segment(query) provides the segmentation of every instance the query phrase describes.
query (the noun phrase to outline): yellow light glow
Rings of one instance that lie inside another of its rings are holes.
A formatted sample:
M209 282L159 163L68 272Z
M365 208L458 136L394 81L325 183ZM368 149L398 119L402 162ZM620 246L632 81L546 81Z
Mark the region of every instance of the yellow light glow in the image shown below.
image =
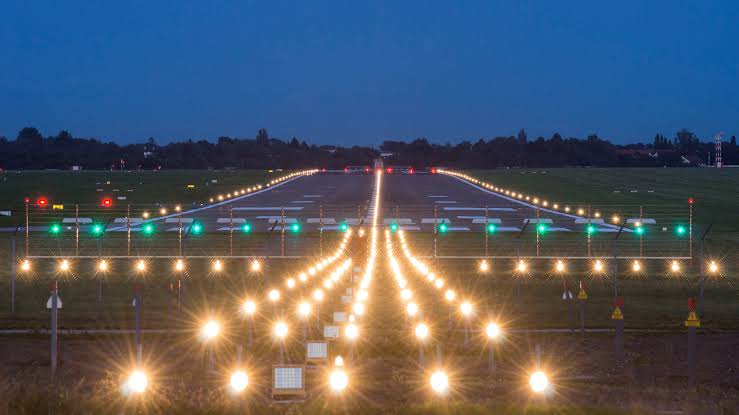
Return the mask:
M147 389L148 385L148 377L143 371L139 370L133 370L126 379L123 386L123 394L141 394Z
M613 215L611 219L612 223L616 224L620 223L620 217L617 215Z
M280 299L280 292L276 289L271 289L268 294L268 299L274 303Z
M184 269L184 263L182 260L178 259L175 264L175 270L178 271L183 271Z
M201 336L204 340L208 341L212 340L217 337L220 333L221 328L220 323L214 320L210 320L205 323L201 329Z
M288 278L286 282L287 287L290 289L294 288L296 284L295 280L292 278Z
M100 260L98 264L98 270L102 272L104 272L108 270L108 262L105 260Z
M500 328L496 323L492 323L492 322L487 324L485 330L486 334L489 339L493 339L497 338L500 334Z
M456 293L451 289L447 289L445 292L445 298L447 302L451 302L455 300L456 296Z
M577 214L580 215L584 215L584 213L585 213L583 209L581 209L581 208L577 210Z
M565 271L565 265L563 261L562 260L558 260L556 263L555 268L557 272L561 273Z
M490 268L490 266L487 260L481 260L479 264L479 270L482 272L487 272Z
M251 261L250 268L251 272L257 272L261 271L262 267L262 264L260 260L256 259L255 259Z
M716 273L719 271L719 267L717 263L716 262L712 260L713 261L710 261L708 269L710 270L708 271L712 273Z
M357 315L359 316L363 315L365 311L365 307L363 303L359 302L355 302L352 307L352 311Z
M460 305L460 310L462 314L466 317L472 314L473 308L472 304L466 301Z
M282 321L280 321L275 324L274 329L274 335L278 338L283 339L287 336L288 332L288 327L286 323Z
M441 289L444 285L444 280L440 279L442 278L437 278L434 282L434 284L437 289Z
M58 266L60 272L65 272L69 271L71 265L70 265L69 261L65 259L60 262Z
M525 261L521 260L520 260L517 265L517 270L518 272L523 273L527 271L527 265Z
M358 336L359 335L359 331L358 326L352 323L349 323L345 328L345 336L350 340L355 340Z
M410 289L404 288L406 289L401 290L401 298L405 301L409 300L412 296L412 291L411 293Z
M433 391L439 394L443 394L448 391L449 383L447 375L442 371L436 371L431 375L430 380L430 385Z
M427 338L429 334L429 329L427 325L423 323L420 323L416 325L415 329L415 333L416 337L420 340L423 340Z
M27 260L23 260L21 264L21 269L25 272L27 272L31 270L31 265L30 261L26 259Z
M595 272L602 272L604 268L603 262L600 260L596 260L593 264L593 268Z
M320 302L324 299L324 292L320 289L316 289L315 291L314 289L313 296L314 300Z
M407 314L411 317L415 317L417 315L418 311L418 306L414 303L412 302L407 305L406 310Z
M162 215L166 215L167 213L167 209L165 208L161 208L160 210L160 214Z
M635 272L640 272L642 268L641 264L639 261L635 260L632 263L632 270Z
M679 262L675 260L674 259L671 263L670 268L673 273L681 272L680 271L681 267Z
M329 376L329 385L331 389L334 393L338 393L344 391L347 387L349 382L347 374L344 370L339 368L334 368L331 372Z
M548 378L544 372L540 371L536 371L530 375L529 384L533 392L537 393L541 393L546 391L549 387L549 382Z
M300 316L305 317L309 315L311 311L311 307L310 303L306 302L301 302L298 307L298 313Z
M139 260L138 262L137 260L136 267L137 271L142 272L146 270L146 262L143 260Z
M252 300L248 299L246 300L245 300L242 306L242 309L245 314L249 315L253 315L256 311L256 302Z
M243 392L247 387L249 383L249 378L245 371L241 370L235 370L232 374L230 378L229 385L232 392L239 393Z
M213 270L217 272L218 272L222 271L223 267L223 265L221 261L219 260L215 260L212 265Z

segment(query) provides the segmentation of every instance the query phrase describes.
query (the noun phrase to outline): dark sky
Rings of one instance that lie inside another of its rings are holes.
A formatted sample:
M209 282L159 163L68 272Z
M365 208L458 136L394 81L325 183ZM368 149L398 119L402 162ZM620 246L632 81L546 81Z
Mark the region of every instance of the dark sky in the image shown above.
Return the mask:
M67 128L74 136L107 138L123 143L157 137L160 142L190 138L253 137L257 129L265 126L273 136L288 138L294 135L313 143L376 144L385 139L411 139L423 135L436 142L514 134L523 126L531 137L554 133L582 137L593 132L617 142L650 141L657 131L671 137L678 128L688 127L705 139L720 130L739 135L739 2L733 1L450 1L386 2L174 1L11 1L0 3L0 135L15 137L20 128L33 124L47 136Z

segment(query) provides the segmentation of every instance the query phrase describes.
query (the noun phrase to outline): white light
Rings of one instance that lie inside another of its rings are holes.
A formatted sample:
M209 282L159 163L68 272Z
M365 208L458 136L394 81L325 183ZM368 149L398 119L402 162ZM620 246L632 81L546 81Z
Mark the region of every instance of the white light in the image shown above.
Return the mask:
M680 271L680 264L678 261L674 260L671 264L671 271L676 273Z
M21 265L21 269L24 271L30 271L31 267L31 264L29 260L24 260Z
M293 278L289 278L286 283L287 287L291 289L295 287L296 284L294 279Z
M363 303L359 302L357 302L353 304L352 309L355 314L359 316L363 315L365 311L365 307Z
M517 267L518 272L522 272L520 273L526 272L527 268L527 264L522 260L518 262Z
M712 273L716 273L719 271L719 267L717 263L715 261L711 261L709 264L709 271Z
M63 272L65 272L69 270L70 269L70 265L69 261L65 259L66 260L62 260L59 264L59 270Z
M635 260L632 264L632 269L634 272L638 272L641 271L641 267L642 269L640 262Z
M304 317L309 315L311 311L311 307L310 303L306 302L301 302L298 307L298 312L300 315Z
M148 385L148 379L146 375L143 371L138 370L134 370L128 377L125 382L123 389L125 394L138 394L143 393L146 389Z
M316 289L313 293L313 299L319 302L323 300L324 298L324 294L322 290L320 289Z
M177 260L175 264L175 270L180 271L184 270L184 262L181 260Z
M136 265L137 270L141 272L145 271L146 268L146 264L144 260L139 260Z
M348 385L348 377L346 373L343 369L335 368L331 373L329 377L329 384L331 389L335 392L340 392L346 389Z
M598 272L602 272L603 270L603 264L601 260L596 260L593 266L595 271Z
M541 371L537 371L530 375L529 384L532 390L537 393L541 393L547 390L549 386L549 382L547 376Z
M418 312L418 306L414 303L412 302L407 305L406 310L409 316L412 317L416 316Z
M98 267L99 271L107 271L108 267L108 262L105 260L100 260Z
M442 394L447 392L449 384L448 383L448 377L444 372L440 371L436 371L431 375L430 380L430 385L433 390L437 393Z
M298 278L301 282L305 282L307 279L307 275L305 273L301 273Z
M497 338L499 336L500 332L500 328L497 324L493 323L489 323L486 327L485 331L488 338L493 339Z
M252 300L246 300L243 305L242 308L244 312L248 315L252 315L255 313L256 309L256 303Z
M564 272L565 268L565 265L563 261L562 260L558 260L555 267L557 272Z
M219 272L223 269L223 265L221 261L220 260L216 260L213 262L213 266L212 266L214 271Z
M418 339L423 340L428 337L429 333L429 329L427 325L423 323L419 323L416 327L415 330L415 334Z
M239 393L244 391L247 387L249 383L249 379L245 371L241 370L237 370L232 373L230 380L230 387L233 392Z
M404 300L408 300L412 297L412 293L410 290L406 288L401 291L401 298Z
M348 339L353 340L357 338L359 334L359 329L357 328L359 327L354 324L348 324L345 329L345 334Z
M488 271L490 267L488 262L486 260L482 260L479 264L479 270L482 272L486 272Z
M201 335L203 339L208 341L213 339L219 335L220 331L220 325L217 321L213 320L209 320L201 329Z
M456 296L456 293L451 289L447 289L445 292L445 298L447 302L451 302L455 300Z
M280 298L280 293L277 289L273 289L269 291L268 295L268 299L273 302L275 302L279 300Z
M434 283L434 284L437 289L441 289L444 285L444 281L440 278L437 278Z
M250 268L252 272L258 272L261 270L262 266L261 261L257 260L259 259L255 259L251 261L251 263Z
M275 336L281 339L286 337L288 333L288 327L286 323L281 321L275 324L274 331Z
M472 310L473 308L471 303L465 301L461 304L460 309L463 315L465 316L469 316L472 312Z

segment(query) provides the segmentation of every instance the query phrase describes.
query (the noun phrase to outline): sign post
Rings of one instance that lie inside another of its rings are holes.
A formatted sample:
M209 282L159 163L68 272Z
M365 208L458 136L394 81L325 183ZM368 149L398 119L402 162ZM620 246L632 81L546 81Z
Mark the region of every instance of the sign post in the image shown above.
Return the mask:
M622 363L624 358L624 317L621 309L624 305L624 301L623 297L615 297L614 302L614 309L610 318L615 321L615 337L614 341L615 353L615 357L618 364Z
M696 374L697 342L697 330L700 326L700 321L698 316L695 311L695 299L691 296L688 300L689 313L684 323L688 330L688 387L692 389L696 387Z
M581 279L579 282L579 292L577 297L579 305L579 315L580 331L581 337L584 337L585 329L584 330L585 315L585 311L584 306L586 299L587 301L588 296L585 290L584 284Z
M140 366L142 363L142 350L141 327L141 310L142 304L141 285L138 283L133 283L133 289L134 295L133 304L135 312L135 343L137 360L137 364Z
M61 302L58 295L58 280L53 280L49 287L50 289L51 295L47 303L47 308L51 308L51 333L50 356L50 377L53 384L55 380L57 365L57 338L58 310L61 306Z

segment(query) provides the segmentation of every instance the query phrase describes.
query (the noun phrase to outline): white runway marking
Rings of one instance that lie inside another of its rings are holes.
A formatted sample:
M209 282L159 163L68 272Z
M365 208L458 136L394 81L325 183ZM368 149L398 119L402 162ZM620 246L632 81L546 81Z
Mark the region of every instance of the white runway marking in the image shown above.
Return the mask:
M502 223L500 218L487 218L487 223L499 224ZM486 223L486 219L484 218L476 218L471 222L474 224L484 224Z
M453 211L486 211L484 210L493 211L514 212L517 210L513 208L494 208L474 207L444 207L444 210Z
M454 201L447 201L437 200L436 203L441 204L455 204L458 202Z
M383 220L384 225L388 225L394 222L400 225L403 224L413 224L413 223L412 219L408 218L388 219L387 218Z
M243 218L218 218L216 222L220 224L227 223L239 223L243 224L247 221Z
M193 218L186 217L188 218L183 217L183 218L172 217L170 218L165 219L165 223L189 223L193 222Z
M274 210L281 211L279 210L292 211L296 211L304 209L304 207L264 207L260 206L258 207L237 207L231 208L235 211L257 211Z
M520 232L521 229L520 228L512 227L499 227L495 230L501 232Z
M324 218L323 217L322 222L325 226L327 224L329 225L336 224L336 222L335 218ZM308 218L306 223L313 224L317 224L321 223L321 218Z
M547 224L551 224L553 223L552 219L548 218L532 218L528 219L524 219L523 221L524 225L526 223L535 224L540 223Z
M449 196L444 195L430 195L427 197L432 198L445 198Z
M323 196L320 195L303 195L304 198L319 198Z
M567 228L557 227L553 227L548 229L549 232L558 232L556 231L565 232L571 232L573 231Z
M656 220L655 219L647 218L641 218L643 219L635 218L629 218L631 219L627 219L627 223L630 224L634 224L638 222L640 222L643 224L656 224Z
M435 218L437 219L431 218L422 218L421 223L424 224L444 223L451 223L451 221L447 218Z
M447 230L450 231L470 231L470 228L468 227L448 227Z
M73 223L84 224L88 224L93 222L91 218L63 218L62 224L63 223Z
M315 201L311 200L301 200L297 201L291 201L291 203L296 204L308 204L315 203Z
M594 219L582 218L578 218L574 220L576 224L585 224L589 223L594 224L604 224L604 220L602 219Z
M418 226L401 226L399 227L401 230L408 231L420 231L420 227Z
M296 223L298 219L294 218L270 218L272 219L268 219L268 223L290 223L288 224Z

